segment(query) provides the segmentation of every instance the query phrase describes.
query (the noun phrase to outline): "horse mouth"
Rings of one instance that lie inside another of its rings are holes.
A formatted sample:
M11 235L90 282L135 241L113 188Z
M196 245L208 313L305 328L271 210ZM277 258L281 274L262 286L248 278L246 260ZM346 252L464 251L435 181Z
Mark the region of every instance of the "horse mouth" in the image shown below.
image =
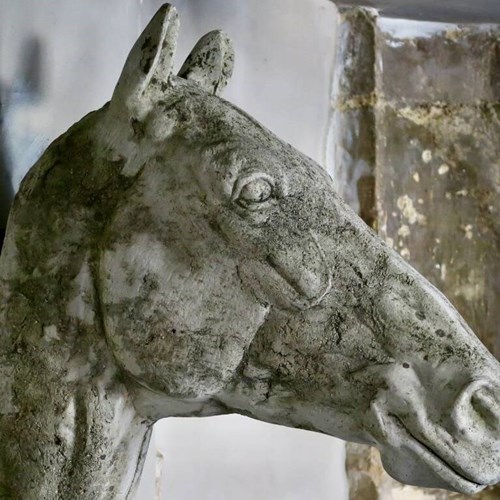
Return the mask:
M473 481L456 470L437 453L413 434L396 415L390 414L389 416L401 433L402 443L433 471L443 481L456 491L466 494L475 494L482 490L487 486Z

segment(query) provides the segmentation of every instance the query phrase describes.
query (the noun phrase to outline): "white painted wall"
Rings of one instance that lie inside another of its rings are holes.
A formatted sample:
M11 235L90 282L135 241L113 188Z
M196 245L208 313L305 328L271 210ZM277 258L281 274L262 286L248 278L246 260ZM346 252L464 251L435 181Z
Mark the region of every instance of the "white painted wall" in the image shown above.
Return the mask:
M4 118L4 137L15 186L47 144L87 112L100 106L109 99L127 53L139 33L162 2L155 0L0 0L0 77ZM178 66L200 36L213 28L223 28L234 39L236 51L236 69L225 97L243 108L288 142L322 163L329 107L329 90L335 50L335 8L329 0L172 0L180 11L182 27L178 50ZM342 443L332 438L308 432L277 427L236 416L207 419L170 419L159 422L156 426L137 500L163 498L175 500L344 500L346 496ZM34 37L40 42L40 94L33 94L22 78L22 61L26 59L26 42ZM157 481L161 496L155 496L155 469L159 472Z

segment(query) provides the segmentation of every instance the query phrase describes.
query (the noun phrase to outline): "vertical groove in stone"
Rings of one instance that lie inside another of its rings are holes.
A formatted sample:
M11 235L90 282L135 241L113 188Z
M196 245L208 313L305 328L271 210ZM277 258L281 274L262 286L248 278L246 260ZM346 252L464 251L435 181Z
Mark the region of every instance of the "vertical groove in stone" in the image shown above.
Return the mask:
M334 168L332 174L340 195L361 214L366 223L373 227L376 219L374 210L375 182L374 170L375 162L375 142L373 105L375 100L375 81L374 64L375 58L374 43L375 17L368 9L340 9L339 38L337 53L337 64L332 98L334 110L332 137L334 161Z

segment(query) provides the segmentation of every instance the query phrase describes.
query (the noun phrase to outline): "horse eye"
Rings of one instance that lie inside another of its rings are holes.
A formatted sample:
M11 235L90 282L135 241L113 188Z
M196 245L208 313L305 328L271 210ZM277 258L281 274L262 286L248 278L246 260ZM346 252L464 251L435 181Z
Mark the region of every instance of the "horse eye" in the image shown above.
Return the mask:
M272 198L274 189L274 185L270 179L261 176L248 179L246 179L246 182L241 183L237 192L233 199L237 204L245 208L257 210L256 209L262 208L263 204Z
M271 197L272 191L272 187L268 181L262 178L250 182L243 186L240 192L239 196L239 200L250 203L257 203L262 202L267 200Z

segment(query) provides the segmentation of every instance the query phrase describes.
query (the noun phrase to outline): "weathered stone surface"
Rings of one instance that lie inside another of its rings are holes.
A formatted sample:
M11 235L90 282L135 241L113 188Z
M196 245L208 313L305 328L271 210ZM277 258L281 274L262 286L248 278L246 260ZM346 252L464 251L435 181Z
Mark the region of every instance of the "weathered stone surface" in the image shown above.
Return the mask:
M375 94L375 49L374 42L375 18L368 12L362 9L349 9L340 12L341 19L338 30L339 36L336 60L337 64L332 99L334 103L334 118L331 132L333 145L334 165L342 165L342 168L336 168L331 172L339 194L372 228L376 221L375 204L375 115L373 106Z
M0 496L11 499L128 499L139 477L152 423L167 416L205 416L236 412L269 422L316 431L379 447L387 470L406 483L473 493L500 480L500 366L445 298L379 238L340 200L326 171L219 96L232 72L233 55L230 40L219 30L202 38L178 76L171 73L179 22L174 7L164 5L132 48L110 103L85 117L51 145L23 182L11 212L0 260Z
M492 352L500 357L500 337L498 333L500 314L497 307L500 290L500 188L500 103L465 106L443 103L409 107L404 105L387 104L380 110L379 131L385 135L379 149L377 185L381 234L405 257L447 295L481 336Z
M497 0L477 0L473 2L469 0L446 0L446 2L437 2L433 0L420 0L416 1L402 0L333 0L338 6L349 7L367 7L377 9L381 16L391 17L403 19L414 19L422 21L433 21L457 23L500 23L500 9Z
M442 32L434 36L414 38L395 38L387 33L381 34L377 46L377 68L381 69L377 74L377 86L378 94L390 102L413 104L446 103L453 106L470 104L474 105L480 101L491 102L499 99L497 75L498 75L498 52L500 45L499 31L492 26L478 27L444 26Z
M498 256L500 245L500 145L500 112L497 76L500 70L498 51L500 29L493 26L446 29L432 37L398 38L379 31L371 42L376 52L377 83L373 109L376 113L376 131L373 144L377 154L375 167L378 229L387 242L446 294L496 356L500 357L500 338L497 331L500 318L497 306L500 295L500 263ZM413 498L438 499L471 497L437 490L422 490L402 486L386 475L378 465L378 453L360 445L348 445L348 470L352 500ZM498 489L484 491L474 498L500 498ZM350 163L338 167L349 170ZM367 73L364 65L360 73Z

